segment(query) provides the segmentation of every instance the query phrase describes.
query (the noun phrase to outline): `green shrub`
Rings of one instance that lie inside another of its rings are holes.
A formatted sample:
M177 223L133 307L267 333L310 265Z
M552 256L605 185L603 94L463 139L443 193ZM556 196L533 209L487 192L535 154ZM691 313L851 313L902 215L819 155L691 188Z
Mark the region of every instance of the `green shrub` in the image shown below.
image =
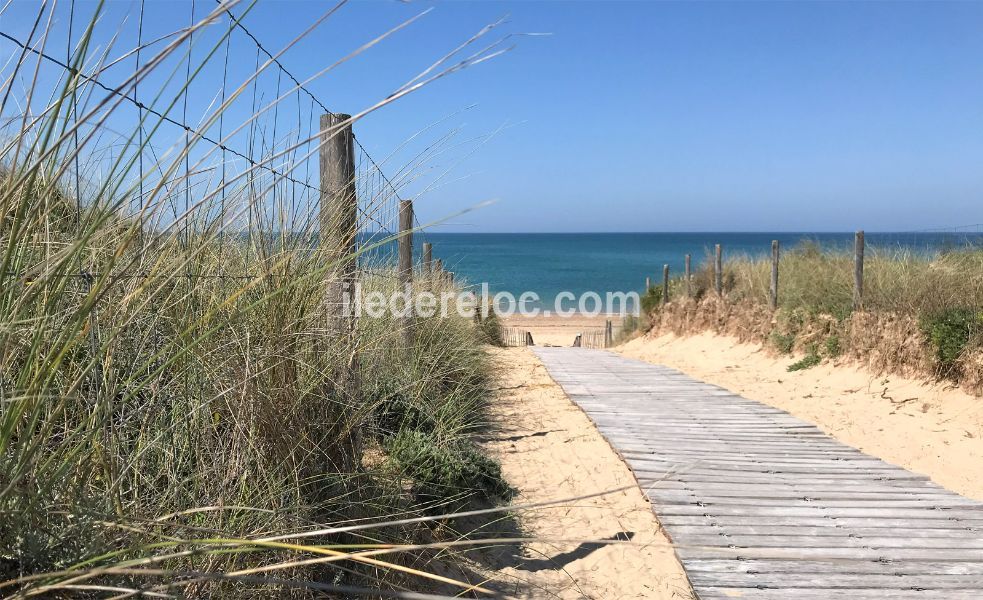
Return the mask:
M818 349L816 344L810 344L807 349L807 354L801 359L788 366L787 371L792 372L808 369L816 366L820 364L822 360L818 353Z
M842 354L842 348L841 341L838 335L832 335L826 339L824 343L826 355L831 358L836 358Z
M621 328L615 341L619 343L627 339L639 330L642 325L640 317L633 315L626 315L623 319Z
M647 314L655 311L662 303L663 289L663 285L656 285L648 288L648 289L641 299L641 308L643 313Z
M774 330L770 335L770 340L773 346L782 354L790 354L792 351L794 346L795 338L794 334L784 334Z
M813 314L806 309L799 307L798 308L778 310L777 319L780 329L789 335L793 336L802 330L807 320Z
M983 313L966 308L952 308L938 311L924 316L920 319L920 325L934 350L934 360L941 376L956 375L958 360L974 335L983 331Z
M386 446L389 458L399 471L412 479L414 492L419 500L441 504L448 502L462 502L477 497L509 500L515 492L502 476L500 467L495 461L485 456L475 444L465 438L442 439L436 435L414 430L402 430ZM442 506L441 510L446 512L447 506Z
M370 405L375 406L374 418L376 427L376 431L381 439L390 438L403 429L411 429L432 432L435 428L432 413L423 408L428 403L415 401L407 393L407 388L388 378L382 378L371 383L371 387L365 391L365 396Z
M504 346L503 329L497 314L492 309L486 318L481 319L479 326L481 334L486 342L492 345L500 347Z

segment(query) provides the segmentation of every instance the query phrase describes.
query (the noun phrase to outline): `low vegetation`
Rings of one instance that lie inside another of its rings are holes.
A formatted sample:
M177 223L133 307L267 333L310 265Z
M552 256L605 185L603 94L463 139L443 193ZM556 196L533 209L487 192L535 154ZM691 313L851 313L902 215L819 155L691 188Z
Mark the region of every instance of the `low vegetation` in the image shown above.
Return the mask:
M934 352L935 363L942 375L958 376L961 357L972 347L980 344L983 333L983 309L979 305L976 309L966 308L946 308L920 315L920 325Z
M975 248L949 248L937 254L924 254L902 249L867 248L862 311L853 310L853 255L844 251L823 248L814 243L805 243L783 252L780 261L779 306L775 313L769 308L770 258L734 257L724 263L722 299L714 293L712 271L708 264L694 273L691 284L693 296L687 298L682 280L672 282L670 305L649 304L649 321L656 329L683 332L710 329L768 345L779 354L801 353L805 356L791 365L790 370L804 369L841 356L864 362L877 370L938 376L957 380L971 390L983 389L983 250Z
M640 299L641 312L644 314L649 313L657 309L663 303L663 286L659 283L658 285L650 286L645 292Z
M808 369L818 365L822 362L822 358L818 352L817 344L809 344L804 357L788 366L787 370L791 372Z

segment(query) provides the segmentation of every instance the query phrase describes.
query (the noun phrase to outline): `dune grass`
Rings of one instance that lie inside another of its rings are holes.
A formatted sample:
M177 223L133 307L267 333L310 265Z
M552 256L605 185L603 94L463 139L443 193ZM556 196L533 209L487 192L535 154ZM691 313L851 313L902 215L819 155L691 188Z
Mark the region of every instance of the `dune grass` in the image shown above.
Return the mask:
M246 539L328 523L343 523L416 511L448 511L474 495L492 498L503 486L495 467L474 450L468 436L481 427L489 366L481 349L485 333L461 317L421 319L415 323L417 345L405 348L397 321L360 319L354 344L358 355L359 393L352 395L335 383L344 348L333 348L323 301L324 255L307 247L269 247L255 252L193 237L189 246L172 241L139 251L144 270L137 276L112 276L112 256L129 257L127 225L109 218L97 224L86 242L57 232L40 218L32 225L2 232L21 241L8 246L7 260L26 276L7 278L2 308L3 415L0 435L3 519L0 523L1 580L78 565L110 551L124 551L110 559L141 555L151 544L194 536ZM255 550L176 556L166 562L167 569L226 572L256 563ZM403 543L414 540L413 532L396 530L346 540L350 543ZM400 450L382 465L362 465L362 451L372 446ZM21 198L24 213L37 214L46 189ZM394 276L368 276L365 285L395 290ZM420 450L442 457L440 465L421 465ZM481 477L448 477L446 473L476 469ZM17 197L10 178L1 184L4 197ZM28 240L61 250L47 255ZM76 274L80 260L92 276ZM207 249L188 260L188 248ZM430 480L421 481L422 469L431 469ZM47 196L54 204L64 195Z
M929 314L956 308L983 306L983 250L954 250L937 255L929 255L904 248L882 248L872 247L867 249L864 264L864 310L884 311L902 314ZM805 243L784 252L780 259L779 305L791 309L800 308L842 317L852 312L854 256L846 251L826 250L814 243ZM771 267L770 259L735 257L725 263L724 276L727 293L735 299L768 303ZM705 267L696 274L697 289L711 290L711 273Z
M47 89L35 78L15 105L24 75L40 69L44 59L27 51L5 66L1 112L8 118L18 105L32 107L11 122L0 148L0 582L0 596L109 597L152 594L204 597L308 596L318 592L392 594L453 583L429 563L444 541L429 525L406 517L441 514L476 500L493 501L509 492L492 462L480 455L470 438L482 425L491 366L481 348L489 333L457 315L416 320L414 345L406 347L397 320L359 318L352 338L339 337L325 306L325 282L336 277L339 257L316 244L318 217L278 214L291 157L279 149L297 139L274 143L259 163L279 160L281 175L261 166L233 169L220 180L195 173L219 173L218 155L182 131L170 151L153 153L152 169L137 171L137 157L171 141L151 112L114 138L114 158L79 174L95 158L106 121L125 102L118 92L93 86L83 67L96 74L108 55L89 55L98 7L77 43L71 66ZM119 87L125 96L154 69L179 55L189 37L214 22L234 3L226 3L145 55L144 67ZM425 72L432 79L497 54L496 44L448 67L443 58ZM383 266L362 277L365 287L395 291L394 271ZM395 200L363 197L363 212L382 212ZM200 122L215 124L228 105L212 106ZM437 289L447 282L420 274L416 286ZM175 103L163 93L155 109L165 115ZM419 87L416 79L373 109ZM50 20L47 5L39 10L39 37ZM186 70L194 74L217 55L208 54ZM327 133L306 143L314 156ZM166 211L185 202L189 208L167 219ZM268 115L277 98L251 116ZM227 33L211 43L220 49Z
M852 252L823 248L814 243L803 243L782 253L779 265L779 309L774 315L768 310L771 269L771 258L738 256L725 260L723 275L724 308L714 303L713 271L709 259L692 274L692 299L686 297L684 281L678 277L670 283L671 300L676 304L696 301L715 316L690 321L733 331L744 331L749 339L758 337L783 354L798 349L805 353L805 360L794 364L796 370L817 365L821 358L834 358L846 353L862 359L867 353L883 350L872 347L893 336L892 344L898 345L895 358L912 366L918 357L938 376L979 381L977 357L983 347L983 250L971 247L952 249L935 254L921 253L905 248L868 248L865 257L863 307L859 313L853 309L854 263ZM651 314L661 312L661 288L650 291L642 301ZM743 328L739 323L725 324L726 320L745 321ZM901 346L914 346L916 351L902 351Z

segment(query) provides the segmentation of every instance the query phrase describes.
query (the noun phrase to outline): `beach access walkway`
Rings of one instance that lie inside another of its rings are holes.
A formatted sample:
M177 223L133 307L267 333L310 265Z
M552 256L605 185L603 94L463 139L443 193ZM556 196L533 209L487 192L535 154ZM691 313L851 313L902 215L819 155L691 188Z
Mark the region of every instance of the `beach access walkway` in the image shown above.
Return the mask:
M580 406L633 471L672 542L696 594L703 600L743 598L764 599L933 599L966 600L983 598L983 504L941 488L924 477L887 463L834 440L814 426L784 412L664 367L630 359L607 351L576 348L537 347L533 350L573 402Z

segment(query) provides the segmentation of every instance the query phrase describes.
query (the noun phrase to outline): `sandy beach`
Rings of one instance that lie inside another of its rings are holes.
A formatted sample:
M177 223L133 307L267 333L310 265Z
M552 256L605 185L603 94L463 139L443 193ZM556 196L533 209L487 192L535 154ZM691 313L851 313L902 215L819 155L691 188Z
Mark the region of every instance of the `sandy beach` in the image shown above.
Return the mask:
M554 315L523 316L517 315L502 318L503 325L529 331L532 335L535 344L545 346L572 346L577 334L587 330L603 330L607 320L611 320L613 329L616 336L620 330L623 320L621 315L610 315L602 314L594 316L579 313L569 317L561 317Z

